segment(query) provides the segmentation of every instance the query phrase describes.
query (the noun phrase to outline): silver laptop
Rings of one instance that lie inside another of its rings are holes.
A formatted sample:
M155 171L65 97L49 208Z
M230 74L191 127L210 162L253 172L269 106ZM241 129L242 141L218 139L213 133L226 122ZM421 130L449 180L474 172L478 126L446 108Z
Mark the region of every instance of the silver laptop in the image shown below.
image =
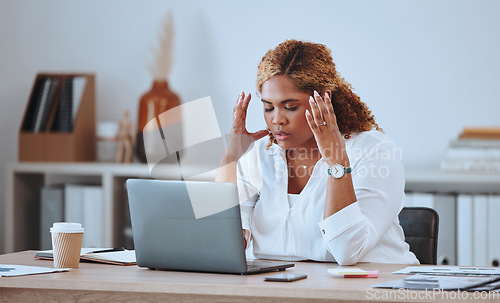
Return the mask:
M294 266L294 264L271 261L247 261L245 255L244 240L242 231L241 218L236 184L226 183L184 181L166 181L138 179L130 179L126 181L136 258L138 266L154 269L242 274L283 270ZM198 197L203 196L203 205L234 205L227 209L204 217L196 218L191 199L194 196Z

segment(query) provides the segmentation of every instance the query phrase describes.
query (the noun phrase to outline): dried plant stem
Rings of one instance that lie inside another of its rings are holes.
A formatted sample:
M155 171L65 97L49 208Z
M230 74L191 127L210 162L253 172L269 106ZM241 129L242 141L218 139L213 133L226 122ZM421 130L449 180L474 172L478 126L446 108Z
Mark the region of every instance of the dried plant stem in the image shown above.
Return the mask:
M158 39L159 43L157 48L153 50L154 58L153 62L149 66L150 73L154 80L167 80L172 67L173 43L174 29L172 13L170 11L163 22L163 29L160 33Z

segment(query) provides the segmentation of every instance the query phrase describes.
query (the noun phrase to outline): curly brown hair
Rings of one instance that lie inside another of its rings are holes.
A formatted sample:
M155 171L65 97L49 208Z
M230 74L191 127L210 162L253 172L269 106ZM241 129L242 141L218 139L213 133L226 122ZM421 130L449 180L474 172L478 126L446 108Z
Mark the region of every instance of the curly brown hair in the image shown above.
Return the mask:
M331 50L322 44L293 40L287 40L280 44L274 49L269 50L264 56L258 66L257 81L257 92L260 96L263 84L272 77L278 75L286 75L293 83L298 90L312 95L315 89L322 95L328 90L332 92L332 102L335 112L339 129L341 133L348 135L352 132L357 132L368 131L374 128L378 130L381 130L375 121L374 116L368 108L352 90L352 86L342 78L336 70L331 54Z

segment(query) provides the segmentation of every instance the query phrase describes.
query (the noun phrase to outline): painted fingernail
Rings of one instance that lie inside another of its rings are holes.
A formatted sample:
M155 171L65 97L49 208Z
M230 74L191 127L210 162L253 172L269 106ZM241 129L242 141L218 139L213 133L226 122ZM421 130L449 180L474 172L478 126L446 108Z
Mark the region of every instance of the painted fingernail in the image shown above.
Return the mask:
M314 100L312 96L310 96L309 101L312 103L314 103Z
M310 113L308 109L306 109L306 115L310 116Z
M320 97L319 93L315 90L314 91L314 95Z

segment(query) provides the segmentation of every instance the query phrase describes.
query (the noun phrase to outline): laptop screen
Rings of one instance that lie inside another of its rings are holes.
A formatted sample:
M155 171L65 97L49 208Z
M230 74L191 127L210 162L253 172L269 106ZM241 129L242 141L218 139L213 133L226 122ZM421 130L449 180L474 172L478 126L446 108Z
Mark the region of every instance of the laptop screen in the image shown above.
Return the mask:
M127 188L134 241L138 266L151 268L190 271L222 272L231 273L242 273L246 271L246 263L239 205L236 185L232 183L225 183L182 181L169 181L130 179L127 183ZM204 216L196 216L197 209L203 209L203 214L212 213Z

